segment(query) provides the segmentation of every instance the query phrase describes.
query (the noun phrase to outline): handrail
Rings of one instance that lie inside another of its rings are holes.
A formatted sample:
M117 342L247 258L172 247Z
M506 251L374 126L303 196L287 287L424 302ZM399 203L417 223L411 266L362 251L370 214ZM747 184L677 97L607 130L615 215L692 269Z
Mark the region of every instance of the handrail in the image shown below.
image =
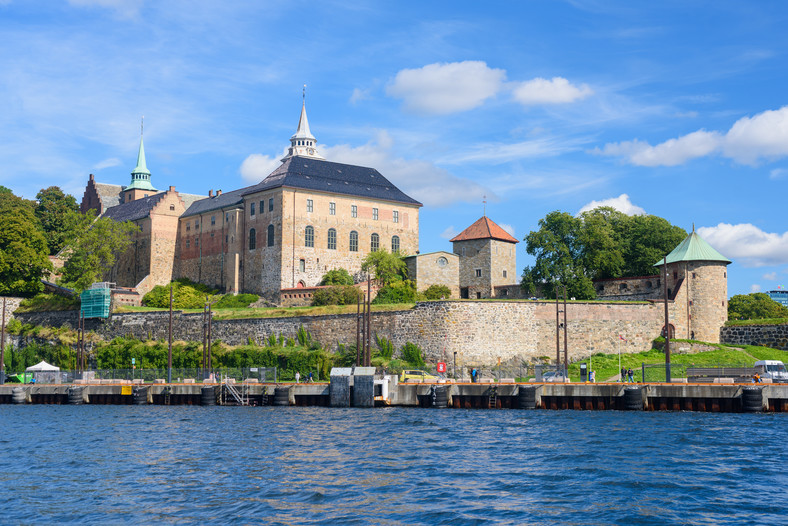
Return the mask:
M230 393L239 405L247 405L247 400L246 402L238 391L229 381L229 379L225 379L225 385Z

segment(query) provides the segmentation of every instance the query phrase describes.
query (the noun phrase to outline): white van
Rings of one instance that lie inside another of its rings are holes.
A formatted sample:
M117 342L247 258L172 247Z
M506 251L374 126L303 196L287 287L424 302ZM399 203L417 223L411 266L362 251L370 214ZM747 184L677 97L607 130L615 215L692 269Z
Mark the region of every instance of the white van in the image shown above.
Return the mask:
M784 363L778 360L762 360L755 362L754 366L757 373L763 378L770 378L776 382L788 382L788 372Z

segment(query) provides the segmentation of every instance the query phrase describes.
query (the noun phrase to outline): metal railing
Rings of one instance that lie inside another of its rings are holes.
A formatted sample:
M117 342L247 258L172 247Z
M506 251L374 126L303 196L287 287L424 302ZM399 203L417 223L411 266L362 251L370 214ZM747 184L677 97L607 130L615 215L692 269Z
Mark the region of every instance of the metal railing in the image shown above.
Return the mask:
M49 371L26 373L26 383L67 384L73 383L77 380L96 381L129 381L140 380L144 383L150 383L167 378L167 368L153 368L151 369L100 369L88 370L81 373L76 371ZM180 383L190 379L200 383L205 379L212 380L218 383L223 379L233 379L239 382L250 379L259 381L263 383L276 383L278 379L278 372L276 367L240 367L236 368L218 368L210 371L199 368L172 368L172 379L174 383Z

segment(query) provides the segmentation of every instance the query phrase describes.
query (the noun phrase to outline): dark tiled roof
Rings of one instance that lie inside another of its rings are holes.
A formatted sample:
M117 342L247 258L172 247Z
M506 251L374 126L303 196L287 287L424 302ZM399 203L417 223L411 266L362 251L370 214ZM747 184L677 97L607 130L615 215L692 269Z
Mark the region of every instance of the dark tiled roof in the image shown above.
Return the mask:
M94 182L95 189L101 201L104 210L117 205L120 204L120 193L123 191L124 187L120 185L101 183Z
M402 192L375 169L297 156L288 159L260 183L247 189L243 194L248 194L280 187L288 187L362 197L371 199L405 203L418 206L423 205Z
M187 204L187 208L185 212L181 217L193 216L210 211L235 205L241 204L243 200L242 195L252 187L247 187L241 189L230 191L214 197L205 197Z
M484 216L449 241L452 242L479 239L494 239L514 243L519 242L494 222L485 216Z
M165 193L163 192L151 196L132 201L112 207L106 210L103 216L114 220L118 222L131 221L141 219L148 216L156 204L161 200Z

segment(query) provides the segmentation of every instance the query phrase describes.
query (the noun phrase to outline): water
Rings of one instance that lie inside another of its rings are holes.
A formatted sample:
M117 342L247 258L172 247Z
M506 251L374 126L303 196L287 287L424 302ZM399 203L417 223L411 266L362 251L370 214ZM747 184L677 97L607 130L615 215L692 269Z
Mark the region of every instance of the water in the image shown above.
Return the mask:
M0 523L125 523L406 524L727 524L786 523L788 512L785 438L788 434L788 415L495 410L369 409L122 406L0 406Z

